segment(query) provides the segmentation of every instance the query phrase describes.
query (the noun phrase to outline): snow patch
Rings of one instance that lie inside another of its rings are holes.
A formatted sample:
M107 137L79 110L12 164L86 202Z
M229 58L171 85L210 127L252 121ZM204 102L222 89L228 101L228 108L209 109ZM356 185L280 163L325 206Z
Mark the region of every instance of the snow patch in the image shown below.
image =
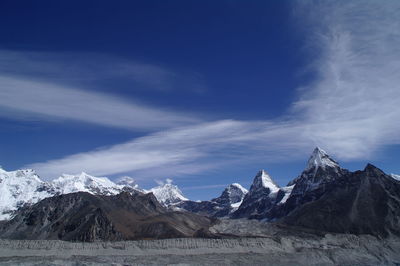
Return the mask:
M390 174L391 177L396 180L400 181L400 175L392 174Z
M295 185L291 185L291 186L282 187L281 190L285 193L284 197L280 200L278 204L283 204L287 201L290 196L293 189Z

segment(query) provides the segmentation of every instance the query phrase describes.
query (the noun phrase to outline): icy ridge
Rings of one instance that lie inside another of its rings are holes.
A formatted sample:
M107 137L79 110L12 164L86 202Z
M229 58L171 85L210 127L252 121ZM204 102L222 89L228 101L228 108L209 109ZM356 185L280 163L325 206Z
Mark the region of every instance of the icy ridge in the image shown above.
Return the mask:
M390 174L391 177L396 180L400 181L400 175L392 174Z

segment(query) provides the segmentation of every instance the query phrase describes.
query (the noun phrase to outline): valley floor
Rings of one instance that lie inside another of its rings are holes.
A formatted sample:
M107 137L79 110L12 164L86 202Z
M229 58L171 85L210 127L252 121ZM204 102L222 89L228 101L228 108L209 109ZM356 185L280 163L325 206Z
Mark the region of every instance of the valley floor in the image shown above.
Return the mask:
M400 239L396 238L381 240L371 236L359 236L343 234L324 234L294 233L254 221L235 221L225 220L211 229L217 232L229 234L235 232L243 237L237 238L211 239L197 239L193 238L112 242L77 243L54 240L0 240L0 265L167 265L171 264L180 265L319 265L400 265Z

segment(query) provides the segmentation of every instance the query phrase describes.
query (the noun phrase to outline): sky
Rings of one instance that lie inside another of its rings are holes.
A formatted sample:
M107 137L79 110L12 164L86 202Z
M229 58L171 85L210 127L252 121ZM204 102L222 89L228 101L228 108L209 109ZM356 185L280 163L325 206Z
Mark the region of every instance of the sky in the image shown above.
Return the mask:
M51 180L64 173L75 174L83 171L96 176L105 176L113 180L126 176L133 177L142 188L149 188L169 178L180 187L186 197L197 201L218 196L226 185L237 182L248 188L259 169L265 169L281 187L301 173L313 149L318 146L325 150L345 168L352 170L362 169L369 162L389 173L400 173L400 106L400 1L222 1L160 1L4 1L0 1L0 165L7 170L33 167L44 180Z

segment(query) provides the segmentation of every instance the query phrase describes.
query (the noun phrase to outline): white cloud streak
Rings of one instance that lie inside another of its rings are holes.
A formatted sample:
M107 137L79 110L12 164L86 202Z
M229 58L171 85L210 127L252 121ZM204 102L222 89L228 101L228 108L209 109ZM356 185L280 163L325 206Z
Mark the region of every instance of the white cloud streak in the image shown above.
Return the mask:
M310 20L304 26L312 26L310 49L316 50L319 54L310 69L317 75L317 79L310 85L302 90L301 99L295 103L293 112L301 115L297 118L302 120L305 125L305 132L310 138L334 151L343 158L364 158L369 156L385 144L398 144L400 140L400 124L395 121L400 121L400 109L398 105L400 101L400 23L398 16L400 9L400 1L322 1L304 2L300 1L300 15Z
M16 118L39 118L43 120L72 120L114 127L118 127L135 130L152 130L181 125L200 121L198 119L160 108L149 106L135 102L125 100L111 95L95 92L85 91L47 83L30 80L24 80L20 78L0 76L0 107L4 109L0 114L4 116Z
M25 51L0 50L0 72L3 76L22 77L29 79L41 80L47 82L60 83L74 85L78 84L93 85L95 88L102 84L104 80L115 79L123 80L126 83L132 85L130 89L135 91L150 90L165 91L176 90L183 87L187 90L196 92L204 90L205 86L201 77L198 73L180 70L173 70L160 65L140 62L102 54L90 53L79 53L65 52L61 53L47 52Z
M180 128L175 128L160 132L109 148L68 156L62 159L30 165L41 173L50 177L63 172L75 172L83 170L100 175L108 175L124 172L130 172L152 178L160 178L159 174L163 173L173 177L207 170L225 165L258 161L287 161L304 157L315 145L321 146L342 160L365 159L371 158L378 149L387 145L400 143L400 109L398 105L400 100L400 21L397 17L400 12L400 1L379 1L313 1L305 3L301 2L296 6L297 16L301 26L308 29L310 55L313 59L307 68L316 77L312 83L299 89L299 100L295 102L286 117L272 121L251 121L247 122L230 120L219 121Z

